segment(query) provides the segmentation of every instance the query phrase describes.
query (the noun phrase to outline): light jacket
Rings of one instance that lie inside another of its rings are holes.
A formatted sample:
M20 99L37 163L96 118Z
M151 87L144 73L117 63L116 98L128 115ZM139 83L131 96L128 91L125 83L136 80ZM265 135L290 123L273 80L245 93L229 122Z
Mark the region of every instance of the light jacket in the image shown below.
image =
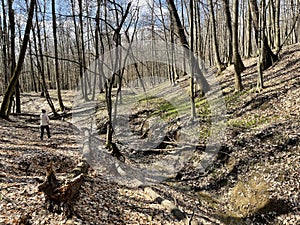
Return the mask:
M49 125L49 118L47 114L45 113L41 113L40 118L40 126L44 126Z

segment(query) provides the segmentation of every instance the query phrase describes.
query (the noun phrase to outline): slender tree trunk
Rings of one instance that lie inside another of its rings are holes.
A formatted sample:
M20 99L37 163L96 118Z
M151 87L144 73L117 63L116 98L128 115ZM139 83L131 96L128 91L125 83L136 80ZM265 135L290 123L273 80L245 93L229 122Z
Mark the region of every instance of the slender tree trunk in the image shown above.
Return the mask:
M135 62L133 65L134 68L138 77L139 82L142 87L144 92L146 92L146 89L144 83L142 79L142 75L139 68L138 69L138 64ZM133 60L135 56L133 54L131 47L131 42L133 42L134 35L131 40L128 33L129 32L125 32L125 35L127 40L129 44L129 58L130 56ZM135 33L137 28L136 26L133 33ZM136 25L137 27L137 22Z
M280 36L280 5L281 7L280 2L280 0L275 0L276 4L275 2L275 11L274 9L275 13L275 48L277 52L280 48L281 43Z
M264 70L268 68L273 65L273 63L277 61L278 60L278 56L273 53L268 43L268 40L264 32L262 34L261 32L261 37L264 42L263 49L262 58L263 56L262 61L263 61L262 70ZM259 46L258 42L259 42L258 34L260 30L259 21L259 13L258 6L256 0L249 0L250 2L250 6L253 22L255 33L256 40L257 46Z
M36 58L38 70L41 76L42 84L42 94L40 95L45 96L45 97L50 108L55 117L57 114L56 110L49 93L48 90L48 86L46 82L45 74L45 70L43 53L40 29L39 24L40 23L36 22L37 34L36 34L34 29L32 29L33 35L34 44L35 46ZM36 21L38 21L38 16L37 11L38 13L38 8L36 5ZM39 40L36 40L36 36L37 38Z
M274 30L274 21L275 23L273 16L274 12L273 10L274 6L273 5L273 1L271 0L269 0L269 8L268 6L266 10L268 10L266 21L266 26L268 26L268 29L266 29L266 35L268 39L269 43L271 49L274 49L274 37L275 39Z
M229 0L223 0L225 11L225 16L226 22L228 33L228 64L230 65L232 62L232 53L233 49L232 42L232 31L231 16L230 11Z
M264 87L263 78L263 72L264 60L263 62L265 43L266 45L264 38L265 34L264 34L266 26L266 8L265 4L266 4L265 0L261 0L261 9L262 9L259 15L259 25L260 29L259 36L260 45L259 50L259 54L257 66L258 66L258 72L257 87L257 91L261 91Z
M190 52L190 50L188 42L186 36L184 32L184 28L181 23L176 7L173 0L167 0L169 10L174 20L175 29L179 37L179 39L183 47L186 49L187 57L192 58L191 65L195 65L195 78L198 82L200 87L200 91L201 91L203 96L207 91L211 90L210 89L210 85L208 83L201 70L197 60L194 56L192 52Z
M115 57L113 65L114 69L113 68L113 73L110 79L107 79L105 84L106 94L106 101L108 116L107 130L106 145L108 148L112 148L113 123L112 110L112 91L115 80L116 74L116 70L117 64L118 66L120 62L119 55L119 47L121 39L120 40L120 35L121 29L129 13L129 12L131 5L131 1L127 6L125 13L123 14L120 23L118 20L117 23L118 25L114 32L113 39L115 43Z
M107 130L106 141L106 147L110 148L110 147L112 144L113 126L112 121L112 86L114 86L110 83L114 82L114 77L116 76L113 76L111 80L108 80L105 84L106 103L108 116Z
M16 113L21 113L21 98L20 94L21 96L20 89L20 84L19 79L16 84L15 91L15 99L16 109Z
M101 60L100 59L99 68L99 89L100 93L104 93L104 86L105 78L103 68L104 64L103 66L104 59L103 61L104 53L105 49L102 36L103 36L103 32L102 34L103 29L102 26L100 26L100 21L99 21L95 23L99 23L98 25L99 31L99 37L101 48L101 54L99 55ZM97 1L99 12L100 14L100 5L101 7L100 1L102 0L97 0ZM101 17L97 18L100 19L100 18ZM99 60L98 61L99 63Z
M33 58L34 54L32 50L31 41L29 41L29 47L30 63L30 67L31 73L30 71L31 77L31 91L34 91L36 94L38 91L37 85L35 77L34 64L33 65L34 60ZM35 36L33 33L34 41L35 42L36 42L35 40ZM38 59L37 61L37 65L39 63ZM37 49L35 48L36 49L36 53L37 53ZM34 31L34 29L31 30Z
M237 26L232 28L232 22L230 10L229 0L223 0L225 7L225 11L226 23L229 35L229 63L233 62L235 65L239 65L239 73L246 69L241 58L240 54L238 50L239 40L238 42L238 14L234 14L236 10L238 11L239 2L235 3L233 2L233 22L234 26ZM236 7L234 4L237 4ZM237 44L236 45L236 46L233 45Z
M30 32L32 25L32 21L34 12L34 8L36 1L37 0L31 0L29 9L28 13L28 17L25 29L24 37L23 39L17 64L12 77L4 95L0 111L0 117L4 118L8 118L10 112L9 111L9 107L11 98L13 94L19 77L21 72L25 57L27 47L30 37Z
M195 2L195 34L196 38L195 49L196 47L195 51L198 56L198 57L201 61L203 57L202 51L201 53L202 41L203 43L202 36L202 31L201 18L201 14L199 6L200 3L199 2ZM199 62L200 64L201 66L201 62Z
M79 39L80 34L78 30L76 16L76 9L75 0L71 0L72 10L73 21L74 25L75 35L75 39L76 43L78 60L79 64L79 68L80 84L83 98L85 99L87 98L87 94L84 81L84 73L82 59L82 53L83 49L81 49L80 38Z
M238 18L239 10L238 12L239 1L237 0L233 0L233 13L234 17L233 22L233 27L234 29L232 34L233 50L233 60L235 71L235 91L238 92L242 90L243 88L242 83L241 74L244 69L244 66L240 57L240 55L238 49Z
M181 7L180 5L181 9L181 24L185 25L185 18L184 5L184 1L180 1ZM184 71L183 72L185 76L187 74L186 70L187 64L186 56L187 58L187 54L184 50L183 68ZM177 23L174 19L176 15L172 16L174 15L173 14L170 9L169 9L172 19L174 25L174 29L173 33L175 34L177 32L175 32L177 27L176 25ZM180 21L179 17L178 15L179 23ZM173 3L169 3L167 4L171 4ZM176 14L176 12L174 13ZM184 33L184 30L183 31Z
M53 33L55 58L55 65L56 83L57 95L59 103L60 108L62 112L64 111L65 107L63 103L62 97L61 94L61 77L59 69L58 52L57 36L56 25L56 13L55 0L52 0L52 19Z
M170 77L170 81L172 85L175 85L175 81L176 77L175 73L176 71L175 64L175 60L176 60L174 56L175 52L174 45L173 43L175 43L174 38L174 22L171 16L170 27L170 34L171 50L171 54L168 50L167 52L169 61L170 61L169 69ZM164 31L166 35L166 30L164 30ZM167 41L167 36L165 36L166 38ZM166 40L166 44L168 44L167 42Z
M252 50L252 20L250 6L249 0L248 1L248 12L247 29L247 49L245 55L246 58L249 58L251 56Z
M8 34L6 16L6 12L5 1L3 0L1 1L2 7L2 13L3 17L1 22L0 25L0 37L2 41L2 55L3 69L4 75L5 85L8 85L9 81L9 77L8 66L8 61L7 52L8 44L7 40ZM3 28L1 25L3 22Z
M48 48L47 32L46 20L45 16L47 8L46 10L46 6L47 7L45 3L44 5L43 14L42 19L43 17L43 34L45 38L44 42L45 52L46 53L50 52L48 51L49 47ZM49 89L52 89L54 86L51 75L50 64L48 57L46 57L46 63L45 74L47 77L49 85Z
M10 48L11 49L10 54L11 63L10 68L11 73L12 75L14 71L16 66L15 47L15 26L14 11L12 8L13 1L11 0L8 1L9 17L10 31L11 35ZM14 92L15 97L16 113L21 113L21 112L20 91L18 90L20 89L19 80L18 80L15 87L15 94ZM13 99L13 95L11 101L11 103L12 103ZM10 104L9 108L11 108L11 104Z
M88 75L84 73L86 67L85 50L84 36L83 25L83 13L82 4L82 0L78 0L79 8L79 22L80 28L79 32L80 36L80 42L81 46L78 48L81 48L81 63L82 63L81 67L83 78L83 85L85 86L81 87L84 89L85 96L84 94L84 99L87 101L89 101L88 96L88 85L89 87L91 86L90 84Z
M99 59L100 58L99 43L100 23L100 10L101 3L100 5L100 0L97 0L97 5L96 20L95 37L95 45L96 59L94 65L94 83L92 95L92 102L95 98L96 90L97 76L100 76L97 78L100 78L99 82L101 82L101 76L99 72L98 73L100 64ZM99 85L102 86L102 84Z
M21 104L20 87L20 82L18 78L15 89L15 99L16 109L16 113L21 113ZM15 65L16 60L15 53L15 38L12 38L12 42L14 46L10 48L12 48L11 52L12 62L13 62L11 66L12 66L12 73L15 68L16 64ZM14 24L12 25L11 26L11 35L14 36L15 36L15 29L14 14L14 10L12 10L12 4L10 9L12 16L11 20L11 24Z
M168 63L168 69L167 71L169 80L172 85L175 85L174 69L173 64L174 66L173 55L173 47L170 54L170 51L166 51ZM166 49L169 49L169 46L168 37L164 14L162 8L163 8L161 0L159 0L159 3L160 15L162 19L164 35L165 41ZM174 36L172 31L175 29L173 29L173 25L172 16L169 24L170 33L169 31L170 42L173 43L174 43Z
M190 86L190 90L191 108L191 115L192 121L196 116L195 99L194 81L194 66L192 63L191 68L191 73ZM190 49L192 53L194 51L194 20L193 22L194 16L194 0L190 0ZM190 57L193 57L191 53L191 55ZM191 62L193 59L191 58Z
M224 70L224 69L221 62L220 56L218 43L217 39L216 24L214 12L213 1L211 0L209 0L210 16L211 25L212 31L212 37L213 47L214 57L215 65L217 66L219 74L220 73Z
M244 43L246 43L245 37L246 35L246 27L245 23L246 19L246 12L245 5L248 0L241 0L241 5L240 9L242 16L240 18L241 23L242 37L239 38L241 41L238 42L243 44L241 46L241 50L242 50L240 55L243 56L245 56L246 46Z

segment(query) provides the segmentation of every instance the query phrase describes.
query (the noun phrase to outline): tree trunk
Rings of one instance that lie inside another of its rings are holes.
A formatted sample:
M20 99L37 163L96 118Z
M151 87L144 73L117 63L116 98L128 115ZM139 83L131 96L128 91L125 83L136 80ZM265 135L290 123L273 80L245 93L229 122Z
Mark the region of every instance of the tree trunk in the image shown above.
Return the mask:
M190 86L190 90L191 108L191 115L192 121L196 116L195 99L194 81L194 66L192 63L191 68L191 73ZM190 0L190 49L192 53L194 50L194 12L194 0ZM192 55L191 53L191 57L194 57ZM192 62L192 58L191 59Z
M228 0L223 0L224 5L225 9L225 14L227 29L229 34L228 35L228 49L228 64L229 66L232 62L232 53L233 49L232 42L232 29L231 18L229 2Z
M36 23L37 32L37 36L35 33L35 31L36 30L32 29L36 55L36 59L38 70L41 76L42 84L42 95L45 96L46 99L49 105L54 116L57 116L57 114L56 110L49 93L48 90L48 86L46 82L45 73L44 60L42 46L41 35L40 30L39 23ZM38 14L36 13L36 17L36 21L38 21ZM38 11L38 9L36 5L36 11L37 13ZM38 40L36 42L36 36ZM38 55L39 53L39 57Z
M113 71L111 78L107 79L105 84L106 94L106 102L108 115L107 132L106 143L106 147L110 149L112 148L112 143L113 127L112 122L113 124L112 109L112 91L115 80L116 73L117 71L116 69L120 62L120 59L118 58L119 54L119 50L118 48L121 43L120 34L121 29L129 13L130 8L132 3L128 3L125 13L122 16L121 20L118 24L118 25L115 29L113 37L113 39L115 42L115 50L114 48L116 58L114 59L113 66L114 67L112 73ZM118 12L116 9L116 13Z
M281 43L280 38L280 0L275 0L276 4L275 5L275 11L274 9L275 13L275 46L277 52L280 48Z
M171 49L171 53L168 51L166 52L168 61L168 72L167 70L169 80L172 85L175 85L175 78L174 73L175 69L174 67L173 46ZM174 27L173 29L174 23L171 16L171 19L169 23L169 27L170 31L169 34L171 44L172 43L174 43ZM163 28L165 41L166 49L170 48L169 47L167 30L166 26L164 24ZM161 0L159 0L159 3L160 15L162 19L162 23L165 24L165 20L163 10L162 10L163 8Z
M9 107L11 98L13 94L19 77L21 72L24 61L28 43L30 38L30 33L34 11L34 7L36 2L36 0L31 0L29 9L28 13L28 17L25 29L24 37L23 39L17 64L12 77L4 95L0 111L0 117L5 118L7 119L9 115Z
M248 1L248 12L247 29L247 49L245 55L246 58L249 58L251 56L252 50L252 21L251 23L252 19L251 13L249 0Z
M65 107L62 100L61 93L61 78L59 69L58 54L57 38L56 23L56 13L55 4L55 0L52 0L52 17L53 35L54 43L55 61L55 65L56 83L57 95L59 103L60 108L62 112L64 111Z
M84 99L87 101L89 101L88 94L88 85L91 86L87 74L84 75L84 73L86 66L85 51L85 47L83 29L83 15L82 4L82 0L80 0L78 1L79 7L79 20L80 28L79 32L80 36L80 42L81 46L78 48L81 48L81 67L83 78L83 85L85 86L81 87L84 89L85 96L84 94Z
M16 84L15 91L15 97L16 101L15 99L16 109L16 113L21 113L21 98L20 93L21 95L20 90L20 84L19 79Z
M262 9L259 16L259 25L260 29L259 36L260 45L259 46L259 54L257 66L258 68L257 89L258 92L262 90L264 88L263 79L263 72L264 60L263 62L264 54L265 43L264 38L264 34L266 26L266 13L265 0L262 0L261 3L261 7Z
M233 4L237 4L238 5L233 5L233 25L234 27L232 29L232 21L231 17L229 1L227 0L223 0L225 7L225 11L226 23L229 35L229 64L234 63L234 65L238 65L240 73L245 70L245 67L242 60L239 52L238 49L239 42L238 41L238 14L236 16L235 11L238 13L238 10L239 3L234 3L233 1Z
M87 97L87 93L84 85L84 72L82 60L82 53L83 49L81 49L80 41L79 37L80 35L78 31L76 16L76 9L75 0L71 0L72 10L72 14L74 26L75 34L75 39L76 43L78 60L79 64L79 68L80 84L83 98L86 99Z
M34 91L36 94L38 91L38 87L36 81L36 77L35 79L36 75L34 69L34 62L33 64L34 60L34 54L32 50L31 42L29 42L29 49L30 65L31 73L30 71L31 77L31 91ZM33 35L34 42L36 42L35 37L34 32ZM35 29L32 29L32 33L34 30ZM37 53L37 51L35 52ZM37 54L36 55L37 58ZM38 61L37 62L38 64Z
M187 55L188 58L192 58L191 65L195 65L195 78L198 82L202 93L202 95L209 91L210 90L210 86L208 83L201 70L197 60L193 54L194 53L190 52L189 45L186 36L184 32L184 28L181 23L176 7L173 0L167 0L169 10L173 18L174 22L175 29L179 37L180 41L182 45L187 51L185 52L189 55Z
M218 69L218 73L221 73L224 69L221 62L220 56L218 43L217 38L216 27L216 23L215 19L213 3L212 0L209 0L210 16L211 25L212 29L212 37L213 47L214 57L215 65L216 65Z
M2 5L2 13L3 17L1 22L0 25L0 37L2 41L2 55L3 69L5 85L8 85L9 81L9 76L8 67L8 63L7 50L8 52L7 45L8 37L6 13L5 1L3 0L1 1ZM3 23L3 29L1 25L1 24Z
M115 75L113 75L112 80L107 80L105 84L106 104L108 116L107 130L106 141L106 147L109 148L111 147L112 143L113 130L112 119L112 85L113 87L112 82L115 80L113 79Z
M47 52L48 54L48 49L49 49L48 45L47 36L48 36L46 30L47 32L47 27L46 23L47 19L45 18L46 12L47 9L45 8L47 7L45 3L44 5L43 14L43 34L45 38L44 45L46 54ZM49 89L52 89L54 86L51 75L50 64L48 57L46 57L46 63L45 75L47 75L47 78L49 82Z
M233 29L234 29L232 34L233 50L233 60L235 71L235 92L238 92L242 90L243 89L241 75L242 72L245 68L242 62L238 49L238 16L239 10L238 12L239 1L237 0L233 0L233 13L234 17L233 22Z
M262 32L261 35L261 37L264 43L263 47L262 58L263 65L262 63L262 70L264 70L268 68L273 65L273 63L277 61L278 60L278 56L273 53L268 43L268 40L264 32ZM256 0L250 0L250 7L252 15L253 22L255 33L256 41L258 47L259 45L259 39L258 37L260 29L259 22L259 15L258 6Z
M95 59L96 57L94 68L94 82L92 96L92 102L95 98L96 90L96 84L97 76L99 76L99 85L102 86L101 80L102 81L100 73L98 72L100 69L100 58L99 43L100 25L100 6L101 8L100 0L97 0L97 5L96 20L95 37L95 48L96 54Z
M10 48L11 50L10 52L11 64L10 66L11 72L12 75L14 71L16 66L15 47L15 26L14 11L12 8L13 1L11 0L8 1L9 15L9 20L11 36L11 44ZM15 94L14 92L15 98L16 113L21 113L20 91L20 89L19 80L18 80L15 86ZM12 104L10 102L10 108ZM13 99L10 100L13 101ZM11 98L13 98L12 96ZM8 110L10 111L10 109Z

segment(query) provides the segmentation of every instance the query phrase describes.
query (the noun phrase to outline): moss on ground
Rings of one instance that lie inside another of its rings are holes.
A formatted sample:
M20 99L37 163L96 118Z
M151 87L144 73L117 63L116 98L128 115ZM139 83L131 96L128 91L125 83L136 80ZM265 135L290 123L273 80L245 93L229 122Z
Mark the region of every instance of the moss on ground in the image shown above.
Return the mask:
M261 175L258 174L244 181L239 181L232 189L229 202L234 212L236 212L241 218L246 217L255 213L266 206L269 202L270 197L270 193L269 191L270 185L263 179Z

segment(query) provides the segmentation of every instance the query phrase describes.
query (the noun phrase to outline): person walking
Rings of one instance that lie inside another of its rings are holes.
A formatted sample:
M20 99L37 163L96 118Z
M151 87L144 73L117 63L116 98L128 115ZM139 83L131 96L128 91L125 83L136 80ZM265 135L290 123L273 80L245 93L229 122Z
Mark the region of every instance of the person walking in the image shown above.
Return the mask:
M50 133L49 122L50 121L45 109L42 109L42 112L40 116L40 122L41 134L40 139L43 140L44 132L45 128L46 129L48 138L49 138L51 137Z

